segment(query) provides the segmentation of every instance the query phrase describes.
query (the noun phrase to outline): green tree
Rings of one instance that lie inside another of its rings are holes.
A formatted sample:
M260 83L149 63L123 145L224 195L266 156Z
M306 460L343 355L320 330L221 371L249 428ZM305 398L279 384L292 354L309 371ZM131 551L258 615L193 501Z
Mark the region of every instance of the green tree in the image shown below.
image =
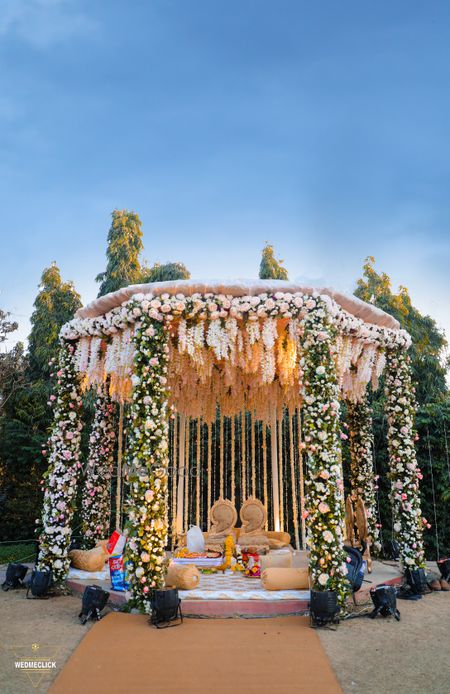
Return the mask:
M131 284L140 283L142 276L142 270L140 262L140 255L143 248L141 222L137 214L127 210L116 210L112 211L112 220L107 239L108 244L107 251L107 267L105 271L96 276L96 281L100 283L99 296L112 292Z
M31 381L48 379L51 368L49 364L50 360L57 355L59 344L59 332L63 324L70 320L81 305L80 296L75 290L72 282L63 282L57 265L54 261L50 266L43 271L38 294L34 303L34 310L31 317L32 330L29 336L28 359L28 370Z
M152 282L168 281L188 279L192 276L183 263L179 262L169 262L164 264L155 263L152 267L147 270L143 267L143 272L142 281L147 283Z
M283 260L279 259L277 260L274 255L274 248L271 244L267 243L266 244L262 251L262 255L259 272L259 279L271 279L288 280L288 272L283 266Z
M47 465L46 457L41 454L45 448L52 416L48 401L52 386L50 361L57 355L59 344L59 332L62 325L73 317L74 312L81 306L80 298L71 283L62 281L58 267L54 263L43 272L31 319L31 328L28 353L24 354L22 346L16 345L1 361L4 377L0 384L0 393L3 405L0 410L0 440L1 516L0 535L5 539L33 538L34 521L38 514L41 501L39 481Z
M390 277L385 273L376 271L374 257L368 257L363 267L363 276L358 280L355 294L363 300L373 304L397 318L401 326L409 332L412 338L412 345L410 349L411 365L418 406L416 420L418 434L417 453L418 462L423 474L421 487L422 507L423 514L432 526L424 535L427 556L432 560L437 556L436 524L439 536L441 553L450 552L450 525L448 521L450 515L448 494L450 469L448 455L450 424L450 399L446 379L448 360L446 354L447 342L444 334L430 316L422 315L412 303L407 289L401 286L397 292L393 291ZM376 471L380 475L379 488L380 511L385 543L390 538L391 526L389 465L387 450L387 427L384 390L382 383L377 392L371 394L371 401L374 411L373 420L375 440L375 459Z
M445 335L430 316L423 315L413 306L407 289L401 285L397 293L393 293L390 277L385 273L377 273L374 267L376 260L372 257L368 257L363 267L363 277L358 280L355 295L365 301L373 304L394 316L399 321L400 325L410 333L413 341L410 352L412 363L413 379L416 385L416 396L419 404L434 402L437 397L445 398L448 394L446 379L446 374L449 364L446 354L447 343Z

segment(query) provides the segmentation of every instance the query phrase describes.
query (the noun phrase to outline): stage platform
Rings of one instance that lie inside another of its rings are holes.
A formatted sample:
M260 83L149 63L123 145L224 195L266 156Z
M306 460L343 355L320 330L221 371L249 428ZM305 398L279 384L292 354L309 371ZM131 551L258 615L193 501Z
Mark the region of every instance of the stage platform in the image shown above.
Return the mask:
M267 591L263 589L259 579L249 578L230 573L217 575L202 575L199 587L191 591L179 591L184 616L193 617L226 618L239 617L264 617L308 614L309 600L309 591ZM362 588L356 595L357 602L365 602L371 587L385 583L393 585L401 583L401 573L398 563L389 561L383 562L374 561L372 574L366 574ZM117 607L126 602L129 597L128 593L112 591L108 573L91 574L88 578L74 576L75 570L71 570L67 583L74 592L82 593L87 585L98 584L110 592L110 604Z

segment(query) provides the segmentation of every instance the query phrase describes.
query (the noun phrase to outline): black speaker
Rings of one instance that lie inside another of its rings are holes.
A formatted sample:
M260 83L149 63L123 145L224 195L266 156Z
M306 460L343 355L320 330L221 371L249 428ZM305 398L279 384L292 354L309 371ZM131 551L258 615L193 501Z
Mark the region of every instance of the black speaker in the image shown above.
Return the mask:
M150 619L150 623L158 628L165 628L171 626L176 626L182 623L181 601L178 595L178 589L168 587L154 590L151 599L151 606L152 610Z
M397 602L396 595L396 591L393 586L385 585L381 585L370 589L370 595L375 609L368 615L372 618L374 618L379 614L384 617L393 616L398 622L400 619L400 613L396 606Z
M310 618L313 626L324 626L333 623L339 623L339 613L340 609L337 600L337 594L333 591L318 591L312 590L310 600Z
M108 601L110 593L106 591L99 586L95 585L91 585L86 587L82 597L82 609L78 617L83 625L90 619L96 619L97 621L101 619L101 613Z
M10 588L17 589L15 588L25 587L23 581L25 577L28 570L28 566L15 562L8 565L6 572L5 580L2 585L2 589L7 592Z

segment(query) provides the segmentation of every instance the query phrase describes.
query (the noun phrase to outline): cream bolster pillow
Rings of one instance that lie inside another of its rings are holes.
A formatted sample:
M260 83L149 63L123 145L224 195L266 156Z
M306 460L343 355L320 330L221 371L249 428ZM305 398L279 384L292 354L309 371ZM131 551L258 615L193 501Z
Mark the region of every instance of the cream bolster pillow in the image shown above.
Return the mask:
M260 560L261 571L265 570L265 569L274 567L279 568L292 568L292 552L282 552L278 553L272 552L267 553L269 554L261 555Z
M302 568L285 568L269 567L262 572L261 581L263 588L267 590L305 590L309 589L308 569Z
M81 570L94 572L103 570L105 565L105 561L108 557L107 552L106 555L102 547L96 547L90 550L71 550L68 555L74 568Z
M184 590L191 590L199 586L200 578L200 573L195 565L178 565L171 563L168 568L165 580L165 587L172 586Z

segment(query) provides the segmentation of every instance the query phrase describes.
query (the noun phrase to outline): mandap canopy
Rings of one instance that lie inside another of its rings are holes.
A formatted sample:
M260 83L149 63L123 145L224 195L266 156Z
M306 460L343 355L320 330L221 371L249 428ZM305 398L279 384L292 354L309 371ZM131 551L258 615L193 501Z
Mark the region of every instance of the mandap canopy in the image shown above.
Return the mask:
M54 422L49 444L49 468L46 474L39 565L51 568L58 583L65 579L78 479L82 474L80 455L82 393L91 386L96 392L96 408L90 438L81 509L83 533L88 544L105 536L109 527L111 478L116 446L122 459L124 409L127 433L125 454L127 558L134 603L147 610L150 590L162 584L165 549L190 522L205 523L208 507L221 495L240 503L249 496L258 496L268 506L274 529L291 528L297 545L308 544L313 588L336 590L343 601L347 591L343 541L343 480L341 456L341 403L346 400L351 441L351 488L365 500L374 548L378 542L372 450L371 416L366 397L368 383L375 389L383 371L386 393L394 526L404 565L413 568L423 565L422 528L413 428L414 402L407 351L411 340L393 317L364 302L327 289L313 289L281 281L261 280L253 282L178 281L131 286L100 298L77 312L76 317L62 327ZM121 474L116 491L120 503Z

